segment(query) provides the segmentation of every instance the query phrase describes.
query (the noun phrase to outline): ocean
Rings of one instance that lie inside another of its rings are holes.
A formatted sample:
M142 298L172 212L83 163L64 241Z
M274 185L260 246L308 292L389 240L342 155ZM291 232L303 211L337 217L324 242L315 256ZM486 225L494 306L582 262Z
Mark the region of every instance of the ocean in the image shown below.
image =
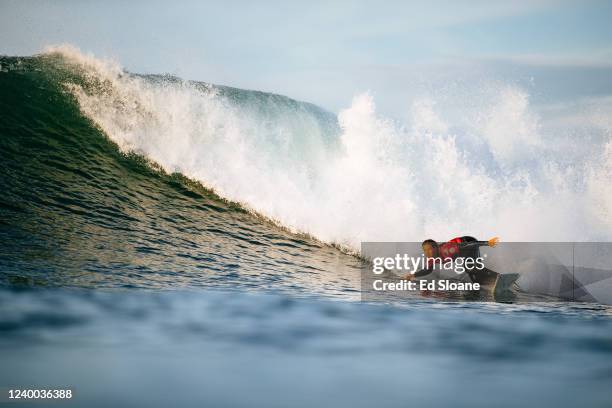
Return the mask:
M480 215L498 223L509 238L516 234L516 213L507 209L530 197L534 210L554 202L557 193L546 190L533 199L541 173L530 185L522 184L516 166L464 164L456 153L454 140L435 138L428 129L418 137L434 140L435 154L455 157L450 165L464 178L450 180L438 190L419 184L416 169L424 169L420 152L407 152L410 140L397 140L398 125L374 116L369 98L358 98L354 107L337 116L316 106L278 95L187 81L168 75L137 75L66 47L33 57L0 57L0 388L72 388L74 406L352 406L609 406L612 402L612 308L596 303L583 303L518 292L501 302L484 296L466 301L418 296L380 301L361 301L359 242L366 240L421 239L424 231L448 232L444 228L469 226L481 235L489 231L473 225ZM580 238L587 220L601 227L591 230L594 238L605 239L610 232L598 217L606 217L581 200L559 204L547 214L575 213L554 231L560 239ZM429 207L422 203L434 203L435 211L464 209L465 224L441 223L440 216L427 225ZM524 226L532 238L548 237L547 217ZM576 192L600 186L605 163ZM503 188L491 184L492 175L505 180ZM411 191L394 201L400 187ZM382 136L374 142L366 137L373 132Z

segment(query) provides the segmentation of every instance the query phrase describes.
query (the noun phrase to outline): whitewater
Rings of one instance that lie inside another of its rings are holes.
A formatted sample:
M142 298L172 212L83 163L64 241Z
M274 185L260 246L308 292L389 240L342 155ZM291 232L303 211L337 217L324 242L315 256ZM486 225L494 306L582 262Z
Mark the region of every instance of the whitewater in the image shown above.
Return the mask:
M428 237L441 240L460 235L499 236L506 241L565 241L608 240L612 238L612 193L606 186L612 176L612 139L607 128L598 140L591 138L578 149L579 139L564 143L561 137L543 132L539 115L531 108L527 92L516 85L500 84L486 91L489 99L464 116L470 121L453 122L437 109L436 99L424 98L410 102L410 120L404 123L381 116L370 93L357 94L350 105L336 116L318 107L277 95L233 89L166 76L137 75L126 72L117 62L88 55L69 45L48 48L45 56L61 58L68 66L83 73L83 83L65 83L66 90L76 97L82 113L92 120L122 151L140 154L170 173L178 172L205 185L220 195L287 228L356 251L361 241L419 241Z

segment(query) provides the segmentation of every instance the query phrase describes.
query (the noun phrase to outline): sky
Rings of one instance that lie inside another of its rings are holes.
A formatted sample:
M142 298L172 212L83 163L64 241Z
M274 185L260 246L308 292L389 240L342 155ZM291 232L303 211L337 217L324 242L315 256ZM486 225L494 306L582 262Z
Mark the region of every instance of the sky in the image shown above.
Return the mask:
M528 89L534 104L565 103L569 101L612 96L612 1L421 1L319 1L180 1L0 0L0 54L25 56L41 52L47 46L66 42L100 57L113 58L130 71L141 73L169 73L187 79L278 93L314 103L335 112L350 105L353 95L366 91L373 95L380 109L393 117L401 117L413 98L443 89L473 87L488 81L515 83Z

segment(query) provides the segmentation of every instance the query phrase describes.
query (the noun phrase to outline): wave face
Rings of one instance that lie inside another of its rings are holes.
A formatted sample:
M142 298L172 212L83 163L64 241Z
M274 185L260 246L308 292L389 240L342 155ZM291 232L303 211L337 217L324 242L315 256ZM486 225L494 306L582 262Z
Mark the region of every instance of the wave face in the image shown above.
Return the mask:
M122 153L81 111L77 101L67 90L80 85L92 91L97 79L66 65L61 56L41 56L32 58L2 58L0 77L0 219L0 284L9 285L114 288L138 288L232 287L289 290L293 293L341 293L354 297L358 286L358 260L308 237L296 235L220 197L201 185L177 173L167 174L139 155ZM160 123L146 106L128 106L115 99L118 122L123 129L136 129L141 125L123 116L128 108L149 119L151 132ZM176 80L159 78L136 79L160 89L182 87ZM115 91L100 81L98 91L101 95ZM158 144L159 153L173 154L168 145ZM238 93L247 104L249 93ZM228 96L238 91L225 90ZM300 109L318 109L300 105Z

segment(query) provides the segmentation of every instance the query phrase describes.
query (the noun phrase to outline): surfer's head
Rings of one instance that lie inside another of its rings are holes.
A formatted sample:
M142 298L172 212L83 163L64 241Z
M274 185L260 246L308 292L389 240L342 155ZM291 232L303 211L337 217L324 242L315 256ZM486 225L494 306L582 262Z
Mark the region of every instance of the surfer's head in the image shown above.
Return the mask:
M424 252L424 255L428 258L434 258L438 256L438 243L432 239L428 239L422 242L422 248Z

